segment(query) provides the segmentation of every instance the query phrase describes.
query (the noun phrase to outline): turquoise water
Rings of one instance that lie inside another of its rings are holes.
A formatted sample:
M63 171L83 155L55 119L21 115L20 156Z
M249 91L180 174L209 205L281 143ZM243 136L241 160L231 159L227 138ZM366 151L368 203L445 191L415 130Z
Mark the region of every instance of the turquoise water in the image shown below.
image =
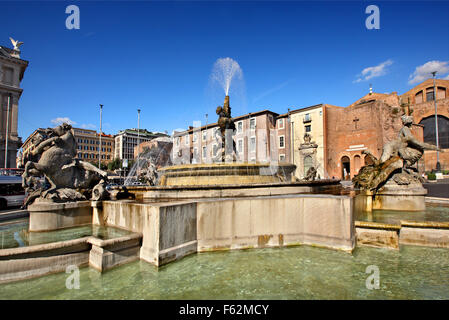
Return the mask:
M420 221L449 222L449 207L433 206L426 204L426 210L421 212L403 212L399 211L377 210L373 210L373 212L355 212L355 220L361 221L378 222L390 224L395 224L399 225L401 220L416 221Z
M6 223L0 224L0 249L12 248L19 247L42 244L46 243L76 239L88 236L94 236L100 239L110 239L130 234L130 232L111 227L92 226L92 225L76 227L46 232L28 232L28 220L19 220L12 223Z
M404 246L399 251L371 248L357 248L352 255L337 251L305 246L286 248L242 250L195 254L157 269L144 261L139 261L113 269L102 274L91 268L80 268L80 289L67 289L65 284L68 274L60 273L25 281L0 285L0 299L449 299L449 250L431 248ZM380 288L371 290L366 288L367 268L370 264L378 266L380 273Z

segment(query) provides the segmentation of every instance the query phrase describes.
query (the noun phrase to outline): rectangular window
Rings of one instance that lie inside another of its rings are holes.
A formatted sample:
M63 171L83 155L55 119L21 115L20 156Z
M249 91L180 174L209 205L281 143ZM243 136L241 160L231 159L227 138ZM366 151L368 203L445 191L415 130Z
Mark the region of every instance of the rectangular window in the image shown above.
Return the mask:
M208 147L204 146L202 148L202 157L203 159L207 158L207 148Z
M202 133L202 141L206 141L207 137L207 132L205 129Z
M176 145L179 146L180 142L180 137L177 137L176 140Z
M280 154L279 157L279 161L285 161L285 154Z
M185 145L189 145L189 135L187 135L183 138L185 138Z
M311 118L309 113L305 115L304 120L305 121L311 121Z
M285 140L284 136L279 136L279 148L283 148L285 147L285 143L284 138Z
M243 139L239 139L237 145L237 150L239 154L242 154L243 152Z
M256 118L251 118L250 121L250 130L255 130L256 126Z
M239 121L238 123L237 121L237 133L242 133L243 131L243 121Z
M216 157L217 155L218 149L218 145L217 144L213 144L213 156Z
M434 99L434 92L432 87L431 89L427 89L426 92L426 101L433 101Z
M311 125L306 125L305 128L305 132L311 132Z
M255 137L251 137L250 140L250 150L251 152L255 152L256 150L256 137L254 136Z
M279 129L283 129L284 127L284 119L279 119L278 122L278 127Z
M197 140L197 133L194 133L193 136L193 142L196 142Z

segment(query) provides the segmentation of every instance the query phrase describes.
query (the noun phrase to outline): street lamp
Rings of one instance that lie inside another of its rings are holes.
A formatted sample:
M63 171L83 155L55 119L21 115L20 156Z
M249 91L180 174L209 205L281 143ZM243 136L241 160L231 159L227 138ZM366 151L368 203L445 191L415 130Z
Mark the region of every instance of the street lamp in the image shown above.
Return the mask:
M140 171L139 163L140 151L139 144L140 146L140 111L142 110L138 109L137 108L138 116L138 130L137 147L137 168L138 172L137 179L138 179Z
M439 146L439 142L438 125L437 102L436 104L437 95L436 87L435 83L435 79L437 71L433 71L435 72L432 72L433 78L434 90L433 94L435 110L435 121L436 141L436 145L437 149L436 153L437 157L436 168L436 172L440 172L441 168L439 160L439 150L438 152Z
M101 150L102 146L101 146L102 126L102 110L103 106L104 105L100 104L100 124L99 141L99 161L98 168L101 169Z

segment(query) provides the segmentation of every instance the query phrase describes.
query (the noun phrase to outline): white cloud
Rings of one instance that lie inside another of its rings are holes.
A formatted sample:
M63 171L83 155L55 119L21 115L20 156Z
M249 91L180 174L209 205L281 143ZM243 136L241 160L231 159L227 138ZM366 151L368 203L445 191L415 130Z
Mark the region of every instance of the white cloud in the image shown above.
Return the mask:
M96 125L92 124L83 124L79 127L85 129L92 129L92 130L96 129Z
M358 79L352 82L356 83L368 80L372 78L382 76L386 74L387 72L387 67L393 64L393 60L389 59L385 61L379 64L379 65L368 67L362 70L362 71L358 76L357 75Z
M59 117L54 119L53 120L52 118L51 123L55 125L59 125L63 123L67 123L71 125L75 125L77 123L73 121L70 118L66 117Z
M449 73L446 77L442 78L444 80L449 80Z
M415 71L409 77L408 84L413 84L421 82L427 79L432 77L431 72L437 71L437 78L439 74L441 76L449 72L449 61L430 61L420 66L416 67ZM449 75L443 78L444 79L449 79Z

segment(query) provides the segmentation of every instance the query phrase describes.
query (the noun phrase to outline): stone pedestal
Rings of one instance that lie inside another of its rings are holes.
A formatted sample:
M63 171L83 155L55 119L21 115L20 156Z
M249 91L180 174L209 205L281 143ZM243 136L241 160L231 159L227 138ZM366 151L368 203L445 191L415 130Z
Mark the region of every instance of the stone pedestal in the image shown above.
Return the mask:
M384 187L380 188L375 195L371 191L365 190L358 194L355 201L356 210L368 211L377 210L409 211L425 211L425 196L427 195L427 191L421 184L399 185L389 181Z
M399 185L392 183L388 183L379 190L373 200L373 209L404 211L425 211L425 198L427 191L421 184Z
M41 201L38 198L33 204L28 207L30 217L29 224L29 231L48 231L84 225L92 223L92 210L90 201L82 201L62 203L56 203Z

